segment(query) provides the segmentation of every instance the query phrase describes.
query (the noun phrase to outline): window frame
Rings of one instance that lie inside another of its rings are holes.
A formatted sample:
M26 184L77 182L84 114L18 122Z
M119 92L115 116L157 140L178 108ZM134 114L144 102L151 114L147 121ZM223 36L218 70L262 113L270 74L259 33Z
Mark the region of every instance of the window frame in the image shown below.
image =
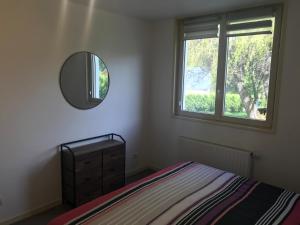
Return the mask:
M252 128L260 128L269 130L274 128L275 114L276 116L278 105L278 99L279 81L279 61L280 45L282 34L281 30L282 30L283 4L275 4L264 6L241 10L228 12L218 14L189 18L185 18L177 20L175 55L175 73L173 97L173 113L176 117L201 120L206 121ZM224 101L226 80L226 70L227 64L226 60L227 54L227 44L228 44L226 32L226 26L229 15L252 15L252 13L258 13L266 8L268 9L272 9L275 17L275 26L273 40L272 55L270 73L269 88L267 113L267 117L265 121L247 119L225 116L224 114ZM216 88L215 110L215 114L209 114L184 111L181 106L183 97L184 74L185 44L183 26L184 21L192 19L199 19L212 17L212 16L220 18L220 30L219 45L218 62Z

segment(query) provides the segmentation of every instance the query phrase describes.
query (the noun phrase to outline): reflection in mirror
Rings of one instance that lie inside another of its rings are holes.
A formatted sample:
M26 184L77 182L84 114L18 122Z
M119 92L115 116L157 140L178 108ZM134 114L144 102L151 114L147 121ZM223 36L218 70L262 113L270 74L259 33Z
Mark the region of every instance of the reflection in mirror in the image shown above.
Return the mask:
M107 92L108 86L108 73L105 65L101 59L95 55L91 54L88 54L88 58L87 58L89 67L88 65L87 69L91 70L87 72L88 78L88 92L89 100L92 101L97 101L101 100L102 101L104 99Z
M98 105L103 101L107 94L109 87L109 76L107 68L103 61L96 55L92 53L88 52L80 52L72 55L66 60L62 68L60 76L60 84L62 92L66 100L73 106L80 109L89 109L94 107Z

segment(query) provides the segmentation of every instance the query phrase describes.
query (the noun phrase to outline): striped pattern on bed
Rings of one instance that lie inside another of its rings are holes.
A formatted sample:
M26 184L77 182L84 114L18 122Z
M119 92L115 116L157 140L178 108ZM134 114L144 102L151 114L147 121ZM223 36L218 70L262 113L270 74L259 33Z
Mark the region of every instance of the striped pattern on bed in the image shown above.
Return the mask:
M179 225L194 224L198 225L202 224L235 225L239 224L248 225L258 225L281 224L287 225L300 224L300 207L299 194L291 192L229 173L224 171L193 162L185 162L161 171L150 177L113 193L98 199L66 214L52 221L50 225L122 225L141 225L145 224L158 225L170 225L175 224Z

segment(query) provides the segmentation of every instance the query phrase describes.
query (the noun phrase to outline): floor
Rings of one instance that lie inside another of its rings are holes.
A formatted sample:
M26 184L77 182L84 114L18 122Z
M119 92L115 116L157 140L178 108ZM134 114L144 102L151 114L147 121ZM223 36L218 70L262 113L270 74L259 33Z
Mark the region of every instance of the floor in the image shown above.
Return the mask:
M11 225L45 225L51 220L57 216L61 214L70 210L70 207L66 205L62 205L40 214L32 217L23 221L18 222ZM127 178L126 179L126 183L128 184L143 178L155 172L156 171L151 170L150 168L139 173L134 175Z

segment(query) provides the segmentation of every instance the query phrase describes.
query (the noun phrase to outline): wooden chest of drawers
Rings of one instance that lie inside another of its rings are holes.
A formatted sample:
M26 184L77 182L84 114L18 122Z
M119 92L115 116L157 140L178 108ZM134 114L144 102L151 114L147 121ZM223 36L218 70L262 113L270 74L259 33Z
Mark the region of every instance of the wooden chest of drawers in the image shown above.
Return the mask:
M102 195L111 192L125 185L125 149L126 147L125 142L111 139L78 147L71 148L65 144L61 151L62 183L62 194L63 202L78 206Z

